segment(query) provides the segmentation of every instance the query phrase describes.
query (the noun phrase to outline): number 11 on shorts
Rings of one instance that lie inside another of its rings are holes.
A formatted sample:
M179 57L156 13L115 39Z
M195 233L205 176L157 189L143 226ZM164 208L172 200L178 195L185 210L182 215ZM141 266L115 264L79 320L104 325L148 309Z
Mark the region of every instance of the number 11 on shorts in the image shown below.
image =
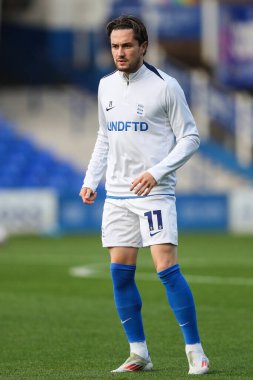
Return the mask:
M154 230L154 216L156 216L156 219L158 230L162 230L163 229L163 225L162 218L161 210L152 210L154 211L149 211L145 213L144 214L145 218L146 216L148 221L149 226L149 230L152 231Z

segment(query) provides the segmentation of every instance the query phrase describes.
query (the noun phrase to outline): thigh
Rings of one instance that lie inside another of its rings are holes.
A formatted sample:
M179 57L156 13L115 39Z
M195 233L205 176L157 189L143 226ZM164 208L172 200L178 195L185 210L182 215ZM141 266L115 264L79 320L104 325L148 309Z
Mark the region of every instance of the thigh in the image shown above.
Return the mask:
M175 197L159 196L150 197L144 197L136 200L132 200L130 204L134 205L134 202L137 202L135 207L140 219L140 226L143 246L150 246L158 244L164 244L169 243L173 245L178 245L177 219Z
M142 246L142 241L141 237L140 228L139 217L128 209L126 205L124 200L113 200L107 201L106 199L104 206L102 222L102 242L104 247L132 247L137 248Z

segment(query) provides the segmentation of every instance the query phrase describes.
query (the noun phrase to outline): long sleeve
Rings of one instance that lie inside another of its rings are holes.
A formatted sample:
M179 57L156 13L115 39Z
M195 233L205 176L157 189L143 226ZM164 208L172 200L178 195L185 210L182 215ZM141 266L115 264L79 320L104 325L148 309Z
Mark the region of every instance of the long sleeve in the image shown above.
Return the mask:
M108 143L107 137L100 132L102 131L99 130L95 146L92 155L91 159L89 163L82 187L88 187L95 191L99 183L102 178L105 171L107 165Z
M161 178L178 169L185 163L187 162L189 158L193 155L198 148L200 143L199 137L196 135L191 136L187 136L179 140L175 147L168 155L168 156L159 163L148 170L149 173L155 178L158 183Z
M100 125L95 145L88 167L84 180L82 187L88 187L95 191L97 187L105 172L107 165L107 161L109 146L108 139L105 126L106 124L105 119L100 101L100 90L98 93L98 107L99 125Z
M156 180L157 182L165 176L180 168L193 155L200 145L200 140L198 131L193 117L188 106L183 92L177 81L173 80L167 88L167 91L165 97L165 106L167 111L169 122L175 136L176 144L174 147L163 160L148 170Z

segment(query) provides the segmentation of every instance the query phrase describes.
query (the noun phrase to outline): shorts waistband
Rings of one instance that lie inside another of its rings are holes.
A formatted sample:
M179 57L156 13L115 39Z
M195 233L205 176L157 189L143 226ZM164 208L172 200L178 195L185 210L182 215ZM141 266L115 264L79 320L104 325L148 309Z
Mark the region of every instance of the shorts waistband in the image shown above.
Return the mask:
M106 198L109 199L136 199L152 197L159 196L164 196L175 197L175 194L171 194L165 193L167 194L155 194L144 196L114 196L106 195Z

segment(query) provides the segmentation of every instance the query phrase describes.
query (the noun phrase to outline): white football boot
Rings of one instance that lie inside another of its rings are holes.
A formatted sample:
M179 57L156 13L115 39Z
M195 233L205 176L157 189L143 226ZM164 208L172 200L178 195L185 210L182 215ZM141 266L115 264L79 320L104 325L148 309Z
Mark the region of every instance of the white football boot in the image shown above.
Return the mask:
M131 353L129 358L118 368L114 370L110 371L113 373L123 372L140 371L147 371L152 370L153 366L150 356L146 359L142 358L142 357L134 353Z
M188 374L193 375L200 375L208 373L209 369L209 361L204 352L193 351L190 351L187 353L187 357L189 365L189 370Z

